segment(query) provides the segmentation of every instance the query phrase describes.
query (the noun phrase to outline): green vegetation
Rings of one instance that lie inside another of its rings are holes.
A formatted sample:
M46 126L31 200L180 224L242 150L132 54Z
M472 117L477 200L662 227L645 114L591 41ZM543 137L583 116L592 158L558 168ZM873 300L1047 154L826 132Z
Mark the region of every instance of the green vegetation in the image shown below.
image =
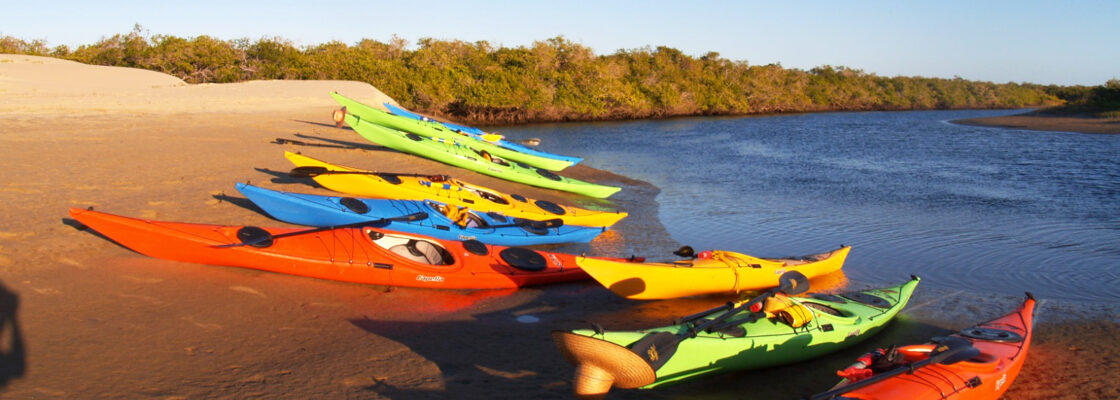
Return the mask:
M224 41L205 36L188 38L160 35L144 37L138 25L132 33L114 35L89 46L48 48L43 41L28 42L10 37L0 37L0 52L51 56L92 64L142 68L171 74L192 83L229 82L263 79L337 79L369 82L410 109L477 123L639 118L690 115L720 115L824 111L989 108L1012 108L1061 104L1064 93L1063 87L916 77L883 77L844 67L822 66L808 71L728 60L713 51L697 58L668 47L621 50L609 55L595 55L591 49L559 37L515 48L495 47L484 41L474 43L423 39L412 50L398 37L386 43L367 39L353 45L335 42L300 48L281 38Z
M1091 87L1080 86L1065 88L1060 92L1051 91L1057 96L1067 102L1063 105L1044 109L1039 112L1046 114L1069 115L1084 115L1120 121L1120 79L1111 79L1101 86Z

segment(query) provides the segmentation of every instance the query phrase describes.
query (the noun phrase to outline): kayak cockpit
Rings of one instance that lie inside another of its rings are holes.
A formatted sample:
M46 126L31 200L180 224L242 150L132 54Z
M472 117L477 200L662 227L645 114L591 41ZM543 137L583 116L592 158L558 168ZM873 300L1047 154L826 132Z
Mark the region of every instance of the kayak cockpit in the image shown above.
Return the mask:
M394 255L412 262L431 265L455 265L455 260L449 251L437 243L417 237L397 234L389 234L366 228L366 235L372 243Z

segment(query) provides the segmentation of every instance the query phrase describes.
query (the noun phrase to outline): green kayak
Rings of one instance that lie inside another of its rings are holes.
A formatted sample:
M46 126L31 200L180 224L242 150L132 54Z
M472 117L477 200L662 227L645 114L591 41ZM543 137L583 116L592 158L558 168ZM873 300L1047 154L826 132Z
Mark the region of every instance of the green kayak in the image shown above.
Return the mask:
M768 299L765 311L754 313L746 311L728 318L728 322L698 332L695 337L680 336L679 343L670 353L663 347L660 356L638 341L663 332L675 335L685 333L695 326L716 317L716 313L698 318L703 313L684 318L694 320L674 325L638 331L601 331L591 330L553 331L553 338L564 357L576 366L575 392L582 397L598 397L606 394L611 386L623 388L651 388L704 375L792 363L814 358L850 346L876 333L906 305L920 279L913 276L910 281L894 287L833 295L817 294L805 298L779 297L770 300L781 300L777 310L789 310L796 318L766 318L772 304Z
M540 187L576 193L597 198L605 198L619 191L619 187L600 185L560 176L540 168L533 168L519 163L504 160L496 156L483 154L483 151L469 147L457 141L431 137L427 137L412 133L406 133L363 120L361 116L346 112L345 122L364 138L381 145L400 151L416 155L502 179Z
M396 115L364 104L332 91L331 96L341 105L345 107L347 113L354 114L366 121L386 127L423 136L455 141L497 157L552 171L559 171L565 169L573 164L571 160L562 160L524 153L453 131L434 121L423 121Z

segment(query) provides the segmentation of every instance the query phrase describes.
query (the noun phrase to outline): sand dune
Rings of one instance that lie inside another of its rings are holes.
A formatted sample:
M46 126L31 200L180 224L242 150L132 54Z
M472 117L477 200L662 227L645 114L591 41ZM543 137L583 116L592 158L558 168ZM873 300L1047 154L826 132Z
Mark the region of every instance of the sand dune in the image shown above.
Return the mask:
M351 81L256 81L228 84L208 84L190 85L175 77L157 72L129 68L89 65L46 57L0 54L0 113L61 113L68 114L183 113L216 112L242 113L333 105L334 101L325 94L331 91L339 91L362 101L377 105L392 99L369 84Z

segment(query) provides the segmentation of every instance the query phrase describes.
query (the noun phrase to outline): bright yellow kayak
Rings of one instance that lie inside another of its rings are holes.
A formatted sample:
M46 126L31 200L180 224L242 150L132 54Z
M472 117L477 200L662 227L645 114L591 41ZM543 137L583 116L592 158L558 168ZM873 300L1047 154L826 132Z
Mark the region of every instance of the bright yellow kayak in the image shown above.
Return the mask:
M511 217L540 220L561 218L565 224L594 227L609 227L629 214L621 211L612 212L596 211L566 206L543 200L536 200L515 194L506 194L496 190L472 184L453 178L435 182L432 177L378 174L371 171L336 165L292 152L285 152L285 157L297 167L320 167L330 171L343 173L321 173L312 178L320 185L334 191L365 197L411 200L433 200L465 207L481 212L496 212Z
M669 262L651 262L647 263L617 262L577 256L577 264L601 284L620 296L632 299L665 299L708 294L738 293L742 291L766 289L779 286L778 277L788 271L798 271L810 278L827 274L840 270L850 250L850 246L845 246L833 251L799 257L783 258L760 258L734 252L714 250L709 257Z

